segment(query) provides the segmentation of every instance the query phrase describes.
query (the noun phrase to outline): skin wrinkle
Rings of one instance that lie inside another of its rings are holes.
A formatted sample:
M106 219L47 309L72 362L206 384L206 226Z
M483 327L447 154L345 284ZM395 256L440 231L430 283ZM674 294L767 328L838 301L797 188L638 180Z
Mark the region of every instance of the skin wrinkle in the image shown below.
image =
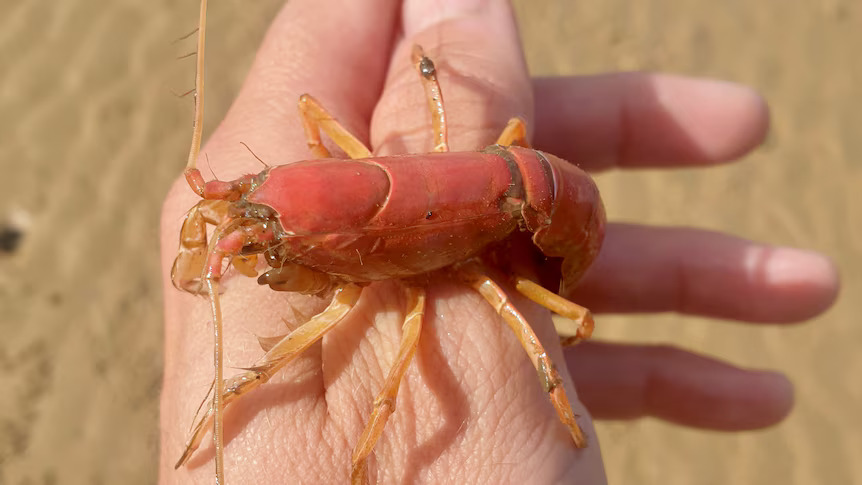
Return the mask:
M523 92L530 93L529 101L525 103L523 96L516 96L512 94L511 87L506 85L497 76L463 74L458 70L447 63L444 56L438 63L439 77L442 86L460 81L470 81L470 84L481 86L485 98L481 101L474 99L464 102L462 106L479 106L487 109L486 101L490 101L490 106L517 106L522 104L533 105L532 90L524 90ZM480 56L472 55L469 47L465 49L455 49L455 43L450 43L449 48L444 47L437 50L445 52L447 57L458 59L460 64L467 64L469 60L478 63L487 62ZM491 126L485 126L483 130L478 130L471 125L465 128L480 131L499 131L499 126L495 124ZM508 113L507 117L513 116L518 113ZM450 132L457 132L452 130L450 125ZM455 124L453 128L459 128Z
M461 432L469 406L461 385L451 369L457 368L444 354L441 346L446 343L433 335L421 342L417 354L417 370L419 375L425 378L425 387L437 406L435 413L438 419L428 419L428 415L417 415L416 419L422 419L431 431L418 448L413 449L406 462L407 474L404 479L405 484L417 481L416 477L427 473L432 462L440 463L445 459L448 449L447 445L454 445L463 438ZM436 315L426 312L426 316L430 316L428 325L423 325L423 332L431 333L436 331ZM433 301L434 297L430 297L429 302Z
M496 360L489 362L483 362L480 366L468 365L469 369L483 369L491 372L481 372L477 375L464 375L465 379L475 381L481 383L480 389L474 390L473 394L477 397L486 394L480 390L488 387L491 391L487 398L479 400L474 406L473 412L478 414L466 419L473 420L486 420L496 414L498 409L504 409L508 407L513 393L510 383L518 380L516 376L510 376L510 379L503 379L502 385L493 383L503 375L493 369L498 368ZM501 337L501 332L511 332L502 321L496 323L500 323L490 336L484 329L476 338L485 339L492 338L496 340ZM470 310L479 314L468 320L487 322L487 318L482 315L493 311L490 306L482 306L470 305ZM481 461L493 461L497 450L490 450ZM497 426L492 426L493 430L505 425L503 412L497 420ZM469 332L464 332L459 335L458 342L463 342L470 338ZM480 352L473 352L471 356L484 360L486 353ZM514 352L516 356L527 358L518 346ZM459 310L447 304L447 310L453 312ZM530 367L530 377L536 373ZM514 334L511 339L514 345ZM472 343L478 340L470 339ZM470 330L475 329L471 324ZM528 361L523 365L529 365ZM524 368L519 366L519 370ZM497 405L502 402L502 406Z
M405 33L409 36L426 30L431 26L437 25L454 20L479 16L492 10L491 0L471 0L472 5L462 0L438 0L434 2L420 2L408 0L403 3L402 12L402 22L405 28ZM507 15L512 15L510 10Z
M470 368L476 368L480 373L471 377L475 380L484 384L475 390L475 394L481 396L480 390L484 387L492 389L483 404L489 406L496 401L500 393L507 390L513 376L504 375L496 370L499 363L497 359L482 352L474 352L474 356L481 359L480 367L474 366L470 366ZM525 366L531 365L525 356L520 355L520 349L514 342L514 334L508 346L501 343L506 341L500 333L496 333L493 338L504 346L508 347L511 351L506 353L506 359L525 357L518 370ZM488 335L479 335L479 338L488 338ZM531 374L536 372L530 366ZM501 328L506 324L499 322ZM501 331L510 331L507 327ZM508 400L508 395L502 399Z
M758 247L748 250L754 253L752 256L753 264L748 268L749 280L753 286L770 286L770 263L774 262L777 255L778 248L766 247ZM753 311L759 314L763 313L762 309L762 305L757 304L753 304L752 307L757 309ZM790 286L785 282L780 282L779 285L784 286Z
M690 289L696 287L689 284L697 285L698 280L696 274L693 280L688 276L692 266L688 264L682 259L675 259L672 265L671 276L669 285L670 287L665 296L668 302L669 308L677 308L682 313L689 313L695 311Z
M551 420L541 420L536 427L528 427L525 436L517 441L522 445L516 449L512 449L509 457L511 460L512 465L508 467L508 475L513 479L512 483L524 483L525 477L519 475L524 471L515 464L526 461L532 461L541 462L546 453L543 448L549 447L552 440L548 440L546 436L557 434L562 430L556 430L547 424ZM531 475L530 479L535 480L539 483L551 483L541 477L542 473ZM534 418L533 414L527 414L522 417L526 419ZM551 470L543 468L538 469L543 472ZM514 420L507 420L504 426L509 422L514 422ZM505 412L501 412L501 416L505 416ZM516 415L514 419L521 417ZM509 463L508 459L503 463ZM566 468L560 467L561 471ZM507 409L512 407L507 405ZM529 450L525 453L524 454L524 450Z
M340 449L345 450L350 449L350 444L351 436L346 432L337 419L332 419L330 412L330 405L325 391L320 405L324 407L322 415L322 426L316 427L318 431L318 439L317 443L321 443L327 450L331 460L329 469L331 474L330 478L335 481L339 479L335 475L341 465L340 460L343 458L335 450ZM335 429L335 435L333 435L332 429ZM279 483L279 480L270 483Z
M605 170L618 168L626 163L631 157L630 153L633 146L633 135L631 122L630 103L630 98L625 97L618 101L618 106L615 111L616 115L616 122L615 139L612 145L616 146L616 151L610 154L610 159L603 163L599 163L600 169Z
M508 421L507 416L510 406L505 406L509 402L508 398L503 400L503 405L498 407L496 411L494 407L500 399L491 399L488 404L479 414L479 420L484 420L493 424L488 428L493 429L505 429L505 425ZM502 447L502 443L499 443L497 447L487 448L481 458L480 466L497 468L502 464L507 463L508 451ZM493 395L498 396L502 388L498 388Z
M641 401L640 405L635 407L642 409L642 414L648 415L659 416L663 413L663 407L658 404L661 400L661 392L663 389L660 367L657 363L667 361L667 354L673 352L674 348L664 345L652 346L645 349L646 353L653 357L649 360L649 364L641 375L640 379L642 388L640 395Z
M428 408L421 405L417 406L417 397L420 402L424 397L419 395L425 389L416 389L413 373L418 375L418 359L420 358L418 348L410 365L407 369L399 392L395 398L394 413L390 419L393 423L397 420L399 426L388 427L384 429L384 439L390 447L398 449L400 453L398 461L403 463L402 472L398 482L404 483L411 472L409 469L419 444L417 436L430 434L431 425L430 421L422 419L420 423L420 417L408 410ZM399 433L403 436L401 444L393 444L394 436ZM382 470L388 472L389 468L384 465L383 467L378 466L378 474ZM396 418L399 408L408 409L400 414L400 418ZM418 430L421 423L422 431ZM424 331L425 322L424 321L422 331Z

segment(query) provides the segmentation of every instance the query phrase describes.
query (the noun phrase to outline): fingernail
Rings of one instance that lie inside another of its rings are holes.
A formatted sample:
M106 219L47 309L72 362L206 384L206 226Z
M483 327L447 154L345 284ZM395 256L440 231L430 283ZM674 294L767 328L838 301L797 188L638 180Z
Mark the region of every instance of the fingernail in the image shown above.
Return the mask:
M735 83L706 79L698 79L662 76L663 81L659 95L679 125L684 127L693 144L699 147L706 159L716 162L721 162L736 159L762 143L768 132L770 123L769 109L763 97L751 88Z
M747 391L747 399L745 415L754 420L741 429L754 429L772 425L780 422L789 415L794 405L794 387L790 380L782 373L773 371L752 371L745 380L741 380Z
M803 320L818 315L830 307L836 300L840 286L838 270L832 260L817 252L792 248L781 247L767 249L760 255L760 270L752 266L753 274L759 274L769 286L781 289L787 304L787 310L796 312L796 320ZM750 259L749 263L759 264Z
M783 284L805 281L827 286L834 286L838 278L836 269L831 260L816 252L792 248L780 247L769 250L764 269L766 277L770 283Z

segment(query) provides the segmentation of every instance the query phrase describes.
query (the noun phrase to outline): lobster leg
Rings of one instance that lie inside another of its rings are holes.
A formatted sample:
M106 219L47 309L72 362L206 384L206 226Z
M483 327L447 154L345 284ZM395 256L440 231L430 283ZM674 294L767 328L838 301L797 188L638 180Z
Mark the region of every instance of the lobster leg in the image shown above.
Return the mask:
M437 72L434 64L432 60L424 54L423 48L416 43L413 48L411 57L415 67L420 76L422 82L432 119L433 139L434 145L433 152L449 152L447 128L442 92L437 77Z
M308 146L314 157L319 158L330 158L331 154L322 143L321 131L325 133L352 159L370 158L373 153L328 112L319 101L309 94L302 94L299 100L298 106L304 129ZM432 117L433 137L435 145L433 152L449 152L447 128L441 90L437 79L435 66L429 57L425 56L421 46L413 45L412 59L421 78Z
M361 288L353 284L344 284L335 290L332 301L326 309L276 343L267 353L245 372L224 381L224 390L221 396L222 406L226 406L265 383L278 371L319 340L348 314L355 305L361 293ZM184 452L174 467L178 468L188 461L188 460L199 446L207 430L213 426L216 407L214 397L205 414L199 418L194 426Z
M396 399L400 384L417 347L424 315L425 297L425 292L423 288L412 287L408 289L411 305L402 328L403 330L399 351L381 391L375 399L372 413L366 426L353 452L351 480L353 485L360 485L366 483L367 478L366 474L367 458L374 446L381 437L384 427L390 415L395 411Z
M298 105L309 149L316 158L331 158L331 154L322 143L321 131L325 132L351 159L368 158L372 156L371 151L339 122L312 96L307 93L300 96Z
M514 277L515 288L522 294L534 302L563 317L562 319L554 319L556 329L561 338L561 345L568 346L573 345L591 336L594 326L594 321L590 310L572 302L523 277Z
M503 131L498 138L496 142L497 145L508 146L518 146L526 148L531 148L527 138L526 122L522 119L518 117L512 117L509 121Z
M457 269L458 275L480 293L496 310L513 331L536 369L543 388L549 395L550 400L557 413L560 420L569 430L575 446L582 448L586 446L586 439L576 421L574 413L563 386L562 380L556 368L536 335L529 324L520 312L515 308L502 288L489 277L482 266L474 261L463 265Z

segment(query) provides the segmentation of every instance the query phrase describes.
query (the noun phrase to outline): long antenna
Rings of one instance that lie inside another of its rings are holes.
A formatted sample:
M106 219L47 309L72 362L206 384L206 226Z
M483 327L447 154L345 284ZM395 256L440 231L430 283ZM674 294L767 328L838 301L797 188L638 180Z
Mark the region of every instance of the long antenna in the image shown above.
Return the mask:
M187 163L186 170L195 168L197 159L200 151L203 125L204 70L205 69L204 60L207 0L201 0L199 19L198 37L194 96L195 100L193 129L192 140Z
M223 428L223 343L221 310L218 299L218 283L213 280L213 275L208 275L205 279L211 304L213 317L214 347L214 359L215 377L213 385L213 437L215 452L216 484L224 484L224 474L223 451L224 447ZM199 19L196 72L195 83L195 107L192 140L185 172L188 179L191 172L197 173L197 178L201 178L196 169L196 163L199 155L202 136L205 64L206 22L207 0L201 0ZM202 178L199 183L194 185L200 185L199 195L203 196Z

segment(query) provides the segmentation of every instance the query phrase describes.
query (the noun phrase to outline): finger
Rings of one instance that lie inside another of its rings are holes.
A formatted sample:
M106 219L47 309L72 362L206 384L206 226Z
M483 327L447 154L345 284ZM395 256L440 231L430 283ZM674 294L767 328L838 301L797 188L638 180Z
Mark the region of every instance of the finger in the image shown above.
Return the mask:
M410 0L403 4L403 36L396 44L384 93L377 108L372 125L373 144L378 153L427 153L431 148L430 116L424 92L417 73L409 60L413 44L420 44L436 65L446 111L450 145L452 151L475 151L493 142L511 117L518 116L532 120L532 101L530 83L510 5L502 0L479 2Z
M598 312L653 312L670 311L755 322L795 322L808 319L824 311L835 301L839 287L837 270L829 259L815 252L763 245L726 235L701 230L682 228L660 228L611 223L608 227L605 242L600 255L571 298Z
M781 421L788 415L793 405L793 389L786 377L776 372L741 369L722 362L667 346L649 346L623 345L589 342L566 350L566 360L583 400L594 417L602 419L629 419L652 416L687 426L728 431L763 428Z
M543 78L534 80L537 119L535 145L539 148L576 163L589 170L599 170L617 167L645 167L711 164L735 159L759 145L768 131L769 121L768 109L763 99L750 88L732 83L659 74L639 73L625 73L583 77Z
M251 167L256 171L260 166L238 142L245 142L264 160L274 165L310 158L297 109L298 97L304 93L312 94L341 122L364 142L368 142L368 124L381 90L396 26L400 1L394 0L373 0L365 2L323 2L316 0L290 0L281 11L268 31L241 91L223 123L213 135L207 150L218 155L210 158L220 178L231 178Z

